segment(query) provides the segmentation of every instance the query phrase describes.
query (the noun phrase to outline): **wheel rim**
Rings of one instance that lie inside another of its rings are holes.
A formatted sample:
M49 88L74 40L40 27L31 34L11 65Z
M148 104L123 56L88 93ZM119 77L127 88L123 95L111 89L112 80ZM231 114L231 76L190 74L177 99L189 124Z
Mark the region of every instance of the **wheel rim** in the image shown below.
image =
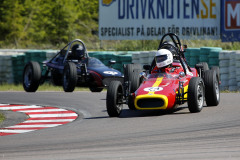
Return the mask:
M219 85L218 81L215 81L215 88L217 101L219 101L220 95L219 89Z
M24 84L27 88L28 87L31 85L32 81L32 76L33 72L31 67L29 66L27 66L26 70L25 68L24 79Z
M122 108L122 101L123 97L121 96L123 96L121 92L120 88L118 88L117 97L116 105L118 112L120 112Z
M203 107L203 100L204 102L203 96L204 98L203 93L203 89L202 84L199 84L197 90L197 96L198 100L197 98L198 103L198 107L201 108Z

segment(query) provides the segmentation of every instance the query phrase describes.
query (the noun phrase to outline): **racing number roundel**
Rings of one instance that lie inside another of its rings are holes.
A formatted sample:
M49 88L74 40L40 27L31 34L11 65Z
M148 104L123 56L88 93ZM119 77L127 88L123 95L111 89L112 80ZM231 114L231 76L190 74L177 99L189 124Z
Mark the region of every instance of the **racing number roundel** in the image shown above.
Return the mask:
M117 72L111 71L105 71L102 73L114 75L119 74Z
M147 87L149 88L144 88L144 91L152 92L161 91L164 89L161 87Z

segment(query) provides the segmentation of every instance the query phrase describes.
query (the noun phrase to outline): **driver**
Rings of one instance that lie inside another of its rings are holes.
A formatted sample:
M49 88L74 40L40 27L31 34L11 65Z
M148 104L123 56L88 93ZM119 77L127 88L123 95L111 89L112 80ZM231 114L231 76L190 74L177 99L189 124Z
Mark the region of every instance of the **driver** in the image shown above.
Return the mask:
M156 54L155 57L156 66L154 68L151 73L173 73L177 74L181 72L182 71L184 70L180 67L173 67L173 56L172 52L168 49L159 49Z
M72 46L72 51L71 55L73 59L83 60L84 59L85 51L82 45L78 44L76 44Z

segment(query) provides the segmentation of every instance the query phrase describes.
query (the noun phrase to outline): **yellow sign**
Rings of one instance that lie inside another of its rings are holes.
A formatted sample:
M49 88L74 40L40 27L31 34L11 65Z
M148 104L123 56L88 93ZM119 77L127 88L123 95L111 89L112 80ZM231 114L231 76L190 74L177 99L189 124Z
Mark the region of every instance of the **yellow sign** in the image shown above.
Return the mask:
M114 1L116 0L102 0L102 4L108 6Z

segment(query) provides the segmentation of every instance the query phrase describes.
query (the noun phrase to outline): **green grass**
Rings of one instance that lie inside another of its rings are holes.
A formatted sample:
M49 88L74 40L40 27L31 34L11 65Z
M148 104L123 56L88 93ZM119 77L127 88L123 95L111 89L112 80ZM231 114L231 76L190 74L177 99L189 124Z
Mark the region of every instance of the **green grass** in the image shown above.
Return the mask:
M153 50L157 50L160 40L99 40L97 36L92 36L90 37L84 38L82 39L85 44L88 51L134 51ZM240 50L240 42L221 42L221 40L183 40L179 37L182 44L186 44L190 48L211 47L220 47L224 50ZM66 44L62 42L56 45L48 44L28 44L27 46L23 45L22 46L19 44L18 48L25 49L54 49L58 50L62 48L66 45ZM0 47L2 48L14 48L16 47L9 45L4 45Z
M1 84L0 87L0 91L24 91L23 86L21 84L17 85L11 84ZM56 92L58 91L63 92L63 90L62 86L55 86L48 83L46 83L44 84L39 86L39 87L37 91L56 91ZM76 87L74 91L88 91L90 92L89 88L85 87ZM221 93L240 93L240 91L233 91L223 90L225 91L221 91ZM102 90L104 91L108 90L106 89Z
M0 125L5 118L4 115L0 112Z
M17 85L11 84L1 84L0 87L0 91L24 91L22 84ZM46 83L44 84L39 86L38 90L36 91L63 91L63 90L62 86L56 86ZM85 87L76 87L74 91L90 91L89 88Z
M225 90L221 91L221 93L240 93L240 91L234 91Z
M152 50L157 50L160 40L104 40L100 41L96 41L95 44L95 48L91 48L90 50L103 50L122 51L133 51ZM240 50L240 42L221 42L221 40L182 40L180 39L182 44L186 44L189 48L211 47L220 47L224 50ZM86 46L92 46L91 44L87 43Z

